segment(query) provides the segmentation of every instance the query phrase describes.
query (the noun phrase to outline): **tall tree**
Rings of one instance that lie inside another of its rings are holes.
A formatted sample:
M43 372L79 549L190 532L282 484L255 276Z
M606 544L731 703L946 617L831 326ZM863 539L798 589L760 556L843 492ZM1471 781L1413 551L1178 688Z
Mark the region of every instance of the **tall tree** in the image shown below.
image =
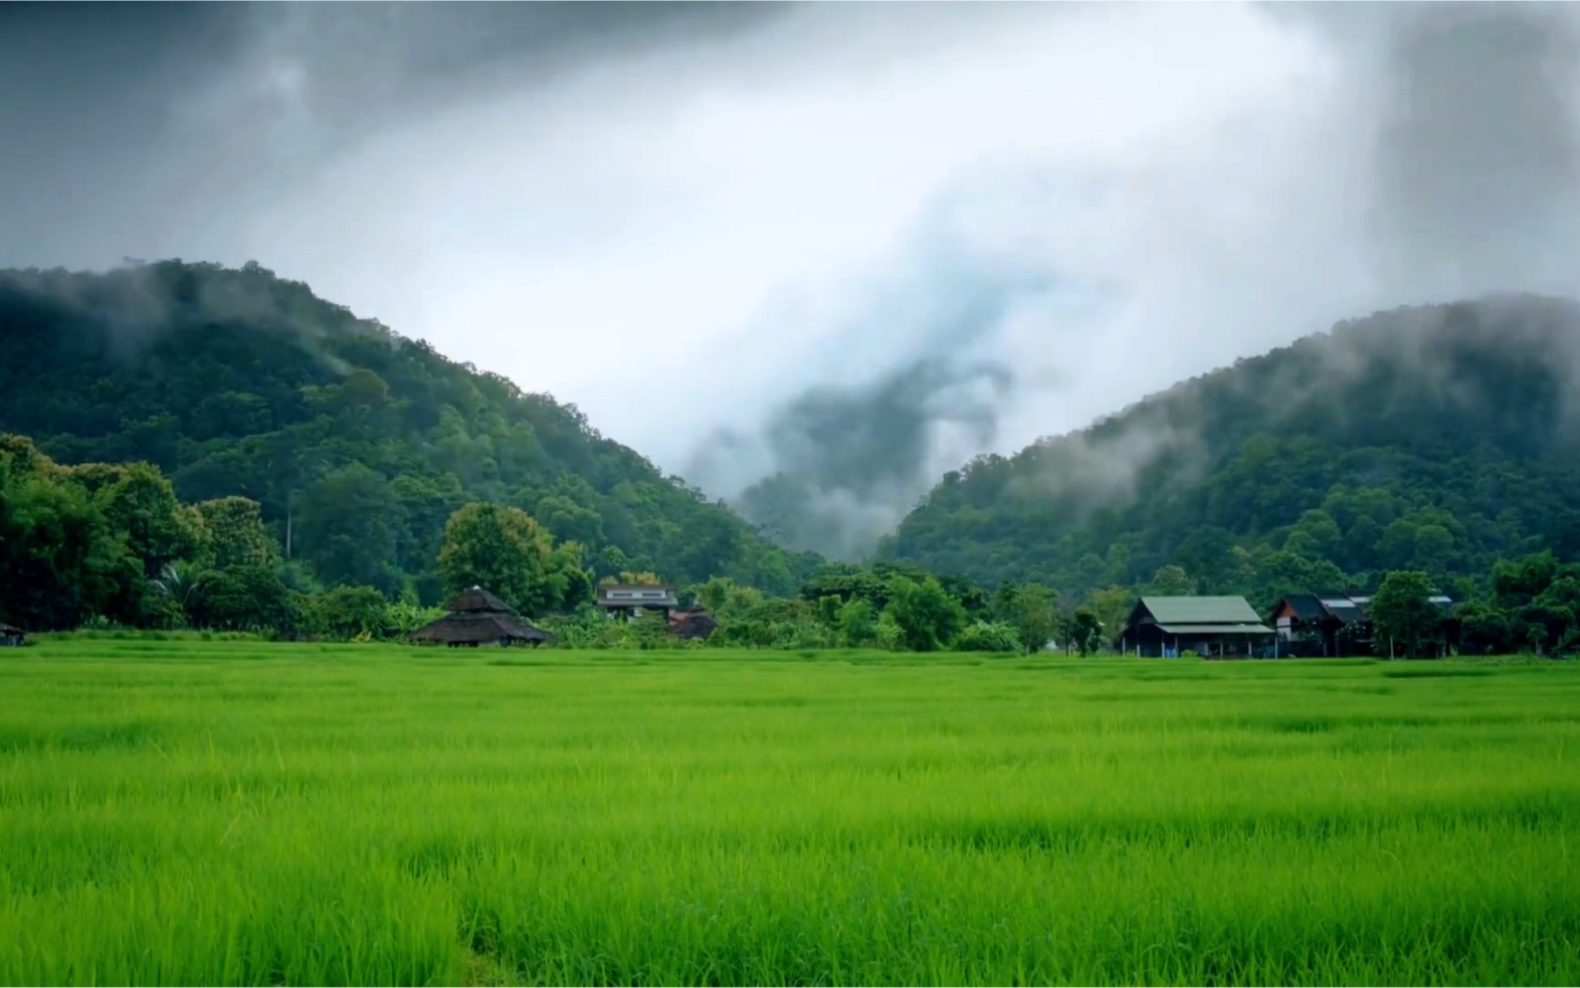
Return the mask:
M1160 596L1189 596L1196 592L1196 583L1179 564L1170 564L1162 567L1156 571L1147 590L1148 594Z
M154 466L148 463L134 463L127 465L88 464L67 469L70 475L92 493L112 533L122 540L128 554L135 563L144 579L154 579L167 563L194 556L202 544L202 520L193 509L180 503L171 482Z
M905 576L894 576L890 582L891 589L887 612L899 628L902 643L911 650L926 652L949 648L960 633L967 621L963 606L943 588L935 578L929 576L918 582Z
M227 497L198 503L194 507L203 520L208 561L213 568L223 569L235 566L273 566L280 557L274 540L264 523L259 502L244 497Z
M73 628L104 607L111 596L124 555L110 531L102 513L89 493L28 443L16 437L0 436L0 616L31 631Z
M993 601L993 610L996 617L1014 628L1024 648L1029 652L1041 651L1057 630L1057 592L1038 584L1011 584L1000 588Z
M1066 622L1066 633L1071 645L1083 657L1097 652L1102 646L1104 631L1094 611L1086 606L1076 610Z
M526 615L535 616L576 604L590 593L591 579L581 565L580 548L573 543L556 551L549 533L521 509L490 503L472 503L459 508L447 522L438 564L448 592L457 593L476 585L486 588Z
M405 523L403 506L382 475L359 463L330 472L308 488L299 505L297 554L310 563L317 576L327 585L372 586L389 596L400 588L400 574L395 565L398 534Z
M1425 645L1436 640L1442 616L1430 599L1433 594L1432 583L1426 573L1418 571L1395 571L1387 574L1370 602L1369 611L1378 648L1390 648L1411 657L1417 655Z

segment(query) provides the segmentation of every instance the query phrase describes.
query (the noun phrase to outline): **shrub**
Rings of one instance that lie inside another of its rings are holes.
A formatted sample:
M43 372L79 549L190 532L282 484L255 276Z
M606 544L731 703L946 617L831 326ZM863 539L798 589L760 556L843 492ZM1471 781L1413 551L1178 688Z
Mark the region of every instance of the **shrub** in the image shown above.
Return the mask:
M1007 623L999 622L979 621L963 630L956 645L958 650L969 652L1024 652L1024 646L1016 629Z

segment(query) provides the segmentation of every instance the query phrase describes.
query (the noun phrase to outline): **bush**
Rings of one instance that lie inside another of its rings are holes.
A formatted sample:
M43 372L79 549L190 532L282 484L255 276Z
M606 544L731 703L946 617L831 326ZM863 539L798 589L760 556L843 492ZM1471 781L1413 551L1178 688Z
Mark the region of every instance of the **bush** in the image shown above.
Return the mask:
M385 638L390 636L389 604L377 589L365 587L338 587L325 593L303 598L301 628L308 633L338 640L352 640L360 637Z
M238 566L212 572L205 577L201 594L193 606L192 621L199 626L223 630L248 631L266 628L287 631L294 629L297 623L296 603L288 589L273 570L255 566Z
M1002 622L980 621L964 629L959 638L956 646L959 651L970 652L1024 652L1024 647L1018 632L1014 627Z

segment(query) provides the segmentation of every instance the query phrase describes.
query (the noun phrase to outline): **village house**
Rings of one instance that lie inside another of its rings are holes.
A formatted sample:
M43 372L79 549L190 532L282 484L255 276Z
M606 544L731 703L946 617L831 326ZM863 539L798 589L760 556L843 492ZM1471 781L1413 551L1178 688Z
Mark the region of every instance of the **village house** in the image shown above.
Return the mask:
M25 636L23 630L0 621L0 647L21 647L24 643Z
M706 639L718 628L718 621L700 608L687 611L676 611L668 614L668 629L671 635L681 640Z
M1353 654L1369 654L1371 650L1371 624L1364 607L1370 598L1344 593L1300 593L1285 596L1273 608L1271 622L1277 633L1276 643L1279 654L1303 657L1336 657Z
M411 633L408 637L411 642L441 644L451 647L478 647L484 645L507 647L516 643L535 645L554 640L549 633L522 621L504 601L483 588L474 586L445 606L450 613L445 617Z
M624 619L638 618L648 611L657 611L663 614L667 623L670 614L679 608L675 587L668 585L605 584L597 588L597 605L610 616Z
M1369 612L1371 596L1360 592L1319 592L1287 595L1274 606L1270 620L1277 632L1275 643L1278 654L1294 657L1341 657L1373 654L1376 649L1372 622ZM1446 595L1436 594L1428 599L1443 615L1443 630L1450 640L1456 639L1457 622L1450 616L1455 602Z
M1177 657L1188 649L1204 657L1251 657L1258 646L1271 642L1274 635L1243 596L1176 597L1148 596L1140 599L1131 613L1121 634L1115 642L1121 653L1145 657Z

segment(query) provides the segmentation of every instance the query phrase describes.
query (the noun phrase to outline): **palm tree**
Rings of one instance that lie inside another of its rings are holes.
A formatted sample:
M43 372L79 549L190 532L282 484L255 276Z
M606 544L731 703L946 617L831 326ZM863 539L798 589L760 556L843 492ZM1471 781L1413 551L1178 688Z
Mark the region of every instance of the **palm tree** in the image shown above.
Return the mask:
M197 601L206 573L195 564L183 561L175 561L164 564L160 576L150 583L154 591L175 605L184 621L191 614L191 605Z

